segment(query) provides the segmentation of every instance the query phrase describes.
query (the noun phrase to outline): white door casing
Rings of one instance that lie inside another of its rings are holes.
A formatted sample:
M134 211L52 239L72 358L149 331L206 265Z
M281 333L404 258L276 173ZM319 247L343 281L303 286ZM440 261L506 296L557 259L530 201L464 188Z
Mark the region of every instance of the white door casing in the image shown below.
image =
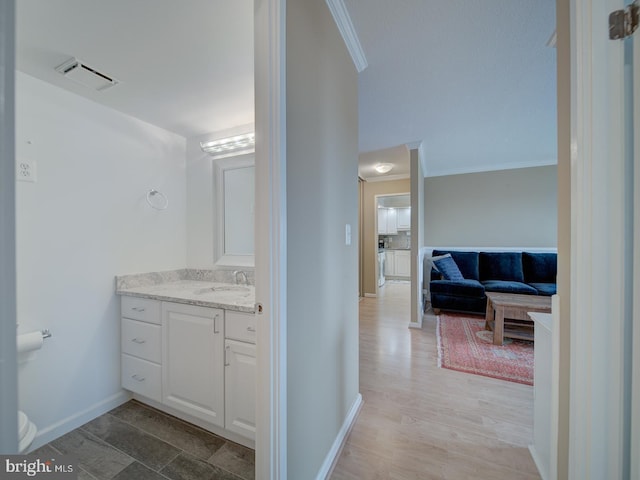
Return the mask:
M631 352L625 346L625 332L631 319L632 292L629 281L628 243L631 235L629 222L631 205L629 188L633 188L625 178L628 168L625 152L624 77L624 42L609 40L607 19L611 11L622 8L623 0L587 1L571 0L571 89L572 95L571 118L571 347L569 479L626 478L629 472L629 442L625 432L630 420L628 406L630 381L626 373Z
M254 0L254 50L256 149L256 219L255 227L256 243L255 258L257 315L256 470L256 480L275 480L287 478L287 449L286 314L286 87L285 55L286 0Z
M14 148L15 126L14 120L15 64L15 0L0 1L0 386L0 453L17 453L18 448L17 429L17 372L16 349L16 280L15 227L15 152Z
M633 60L632 64L633 94L634 103L633 110L633 124L634 190L633 249L633 280L634 292L640 288L640 31L634 34L632 41L632 50ZM632 393L631 401L632 409L630 458L631 456L630 478L640 478L640 299L634 298L633 311L633 333L632 348L633 352L632 369Z

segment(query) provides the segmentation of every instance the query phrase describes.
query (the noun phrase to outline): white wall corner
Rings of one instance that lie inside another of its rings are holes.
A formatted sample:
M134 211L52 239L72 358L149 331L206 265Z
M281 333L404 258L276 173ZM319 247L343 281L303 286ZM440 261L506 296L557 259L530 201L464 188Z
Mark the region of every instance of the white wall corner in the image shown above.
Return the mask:
M418 149L418 158L422 171L423 176L426 178L427 176L427 170L426 157L424 149L424 141L417 141L413 142L406 143L407 148L410 150Z
M365 55L347 9L342 0L326 0L327 4L351 56L358 73L362 72L368 65Z
M363 400L362 396L359 392L347 414L343 423L316 477L316 480L325 480L329 478L339 458L350 431L355 423L363 404Z

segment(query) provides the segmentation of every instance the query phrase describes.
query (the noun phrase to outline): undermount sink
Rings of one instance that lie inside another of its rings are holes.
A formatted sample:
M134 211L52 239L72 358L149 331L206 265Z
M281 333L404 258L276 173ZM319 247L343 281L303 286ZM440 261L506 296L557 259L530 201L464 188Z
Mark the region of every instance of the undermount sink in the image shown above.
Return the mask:
M246 286L238 285L223 285L221 286L208 287L196 290L194 293L198 295L203 294L215 292L231 292L246 293L250 292L250 288Z

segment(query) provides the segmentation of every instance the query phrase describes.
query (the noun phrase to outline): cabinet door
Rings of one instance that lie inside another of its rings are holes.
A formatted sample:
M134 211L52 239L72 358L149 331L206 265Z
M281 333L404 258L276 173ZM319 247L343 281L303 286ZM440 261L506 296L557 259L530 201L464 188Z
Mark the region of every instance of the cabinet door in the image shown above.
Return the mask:
M256 347L252 344L231 340L225 340L225 428L238 434L251 439L255 439L256 405L255 397L256 381Z
M397 210L393 208L389 208L391 209L387 209L387 229L386 233L389 234L397 234Z
M162 387L164 404L220 427L224 427L224 331L224 314L223 310L164 302L162 306L163 328L163 382Z
M397 209L397 230L409 230L411 225L411 220L410 207L405 208L401 208Z
M395 275L395 253L394 251L386 250L385 253L386 258L385 259L384 270L384 274L387 275Z
M377 208L378 214L378 234L386 234L387 232L387 209L381 208Z
M410 258L411 260L410 252L406 251L402 251L400 252L396 252L395 259L395 275L397 276L410 277Z

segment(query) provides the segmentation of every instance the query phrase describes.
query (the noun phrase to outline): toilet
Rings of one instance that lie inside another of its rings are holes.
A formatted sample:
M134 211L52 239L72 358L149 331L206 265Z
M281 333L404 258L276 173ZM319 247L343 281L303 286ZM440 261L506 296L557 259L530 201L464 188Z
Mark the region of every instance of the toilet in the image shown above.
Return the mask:
M19 451L19 454L25 454L33 442L37 432L37 429L33 422L31 422L25 413L21 411L18 411L18 435L19 443L18 447Z

